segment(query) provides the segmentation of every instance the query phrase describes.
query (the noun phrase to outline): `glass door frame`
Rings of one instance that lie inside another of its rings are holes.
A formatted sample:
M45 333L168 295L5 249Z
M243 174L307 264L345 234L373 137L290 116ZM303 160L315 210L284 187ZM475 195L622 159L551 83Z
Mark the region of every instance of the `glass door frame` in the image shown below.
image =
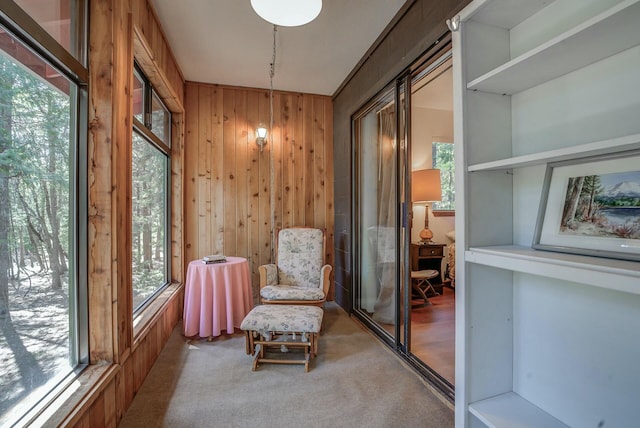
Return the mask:
M366 102L351 118L352 130L352 184L353 206L351 216L352 232L352 312L362 323L402 357L424 377L438 388L449 398L453 400L455 396L454 388L421 360L411 353L411 281L410 275L411 207L411 87L444 61L451 56L451 34L447 33L416 59L414 63L403 71L371 99ZM396 198L397 213L396 218L396 260L398 264L396 271L395 303L396 307L395 333L393 336L358 307L361 277L359 244L361 240L359 225L360 200L359 195L359 160L360 151L355 124L356 119L360 118L377 103L389 96L392 90L394 94L396 135L395 134L397 167Z
M407 355L410 349L411 325L411 289L410 266L411 218L411 101L411 73L409 69L396 80L396 102L398 106L396 110L396 137L399 149L397 153L397 169L399 177L397 184L397 192L400 211L397 216L400 221L397 247L399 251L398 259L399 263L399 276L396 289L398 306L396 314L399 314L400 322L396 322L396 340L399 351Z
M363 153L360 143L355 143L360 140L361 134L354 123L363 118L378 106L387 103L394 103L397 107L396 80L388 84L374 97L366 102L351 118L352 130L352 172L352 195L354 195L354 202L351 215L352 233L352 272L353 286L352 311L361 322L378 336L382 341L395 350L399 350L399 340L401 326L398 321L399 299L399 288L395 286L395 319L394 334L392 335L373 319L370 315L360 308L361 290L360 284L364 281L361 275L361 258L363 250L358 243L362 242L363 234L360 228L362 198L360 192L360 179L362 172L360 164ZM397 131L398 117L396 109L394 130L396 134L394 138L395 152L395 162L398 163L398 144ZM395 252L395 260L398 264L399 256L398 236L396 233ZM396 220L395 229L397 230L400 209L396 203ZM393 281L397 286L399 279L399 271L397 268ZM399 180L396 180L396 196Z
M436 48L429 51L411 66L410 70L406 75L411 89L423 79L427 77L445 63L452 58L452 47L450 34L448 34L436 44ZM455 400L455 387L424 362L411 352L411 310L405 312L405 318L404 322L408 326L405 330L407 337L405 338L406 348L402 349L402 356L423 376L432 383L446 395L450 400ZM407 146L408 165L411 165L411 108L406 112L409 118L407 122L408 130L408 142ZM403 177L409 184L407 187L409 192L407 196L410 200L411 191L410 184L410 176ZM410 285L408 294L407 292L405 298L409 299L409 308L411 308L410 303ZM406 258L408 268L411 261ZM411 107L410 95L408 105ZM411 171L406 172L410 175Z

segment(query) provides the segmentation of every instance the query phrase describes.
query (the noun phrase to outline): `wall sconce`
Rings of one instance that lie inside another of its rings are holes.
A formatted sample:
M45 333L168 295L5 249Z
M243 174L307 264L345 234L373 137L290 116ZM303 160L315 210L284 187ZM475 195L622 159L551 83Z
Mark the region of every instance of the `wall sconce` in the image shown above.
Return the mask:
M261 124L257 127L256 132L256 143L259 147L261 152L263 151L263 148L266 143L267 129L264 125Z

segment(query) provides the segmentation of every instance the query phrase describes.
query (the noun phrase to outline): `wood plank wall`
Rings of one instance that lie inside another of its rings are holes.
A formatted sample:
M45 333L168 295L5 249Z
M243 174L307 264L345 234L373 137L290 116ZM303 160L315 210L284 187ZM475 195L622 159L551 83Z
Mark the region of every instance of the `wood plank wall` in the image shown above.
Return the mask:
M52 407L58 410L42 414L35 424L48 426L115 427L122 418L174 328L182 317L184 264L183 247L183 193L184 81L148 0L92 0L88 2L90 19L89 54L90 59L88 163L88 276L90 365L78 378L79 388L68 397L64 393ZM173 114L171 169L172 179L171 199L172 285L133 324L131 282L131 202L132 76L134 53L144 71Z
M170 110L174 111L183 109L184 103L184 79L169 45L163 33L158 20L152 7L148 0L132 0L132 8L133 28L137 37L134 43L136 58L153 84L160 94ZM139 50L143 45L145 54Z
M187 82L185 93L185 217L185 261L195 260L209 254L221 254L245 257L250 261L255 300L259 286L258 266L272 261L272 231L290 226L310 226L327 229L327 262L333 265L333 115L331 97L307 94L274 91L273 104L273 127L262 152L256 143L255 128L261 123L270 126L269 90L233 87Z

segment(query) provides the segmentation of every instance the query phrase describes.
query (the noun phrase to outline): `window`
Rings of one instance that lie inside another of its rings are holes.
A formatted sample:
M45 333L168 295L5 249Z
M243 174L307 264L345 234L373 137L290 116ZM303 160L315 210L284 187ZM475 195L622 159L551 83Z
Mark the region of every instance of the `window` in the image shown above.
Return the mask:
M85 6L85 0L14 0L17 5L21 8L32 18L57 42L76 59L82 63L85 63L84 57L85 53L84 30L84 15L83 11Z
M10 426L17 423L28 423L30 414L48 403L57 387L62 387L76 369L88 361L86 291L86 284L80 281L80 272L86 271L86 260L78 248L85 248L87 243L79 238L85 235L86 222L86 184L86 171L77 165L83 165L87 108L84 88L87 81L87 70L70 56L58 57L59 44L46 34L41 34L35 42L28 32L40 32L38 24L12 2L4 2L0 21L0 329L0 426ZM79 16L74 16L74 22L81 20Z
M133 302L134 312L138 311L169 283L170 276L168 251L169 247L168 218L170 129L171 118L170 113L141 71L137 67L134 71L134 124L132 150L132 252Z
M432 142L432 168L440 170L442 194L442 200L434 203L432 207L433 211L453 211L455 208L455 182L454 145L448 142Z

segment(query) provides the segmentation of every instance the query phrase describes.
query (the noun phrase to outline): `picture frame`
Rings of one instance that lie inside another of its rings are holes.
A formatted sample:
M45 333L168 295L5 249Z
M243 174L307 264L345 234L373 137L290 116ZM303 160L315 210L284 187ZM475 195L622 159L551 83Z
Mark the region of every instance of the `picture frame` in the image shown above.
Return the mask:
M602 155L547 164L532 247L536 249L626 260L640 261L640 149L612 154Z

